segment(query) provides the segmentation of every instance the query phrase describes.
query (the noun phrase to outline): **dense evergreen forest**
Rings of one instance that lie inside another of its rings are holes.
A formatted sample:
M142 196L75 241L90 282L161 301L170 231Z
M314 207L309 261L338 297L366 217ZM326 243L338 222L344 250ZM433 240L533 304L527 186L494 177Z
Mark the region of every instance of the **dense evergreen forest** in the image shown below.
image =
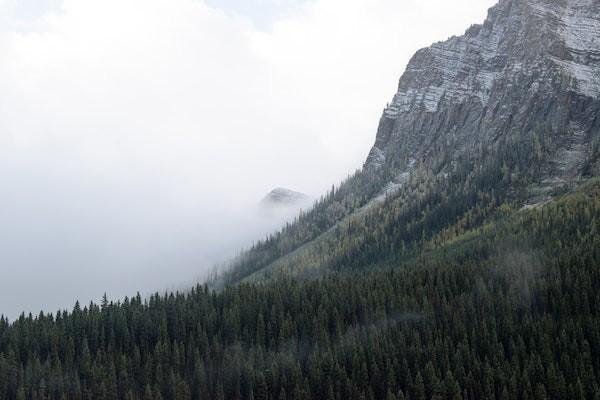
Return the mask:
M0 321L0 399L257 399L264 400L329 399L417 399L504 399L600 399L600 182L594 180L540 208L521 210L500 199L475 194L475 204L489 204L489 209L470 206L452 226L422 237L420 251L367 268L354 267L313 279L275 278L270 281L229 285L217 290L201 285L186 293L157 294L146 300L138 296L116 303L105 300L99 305L76 305L72 311L21 317L14 322Z

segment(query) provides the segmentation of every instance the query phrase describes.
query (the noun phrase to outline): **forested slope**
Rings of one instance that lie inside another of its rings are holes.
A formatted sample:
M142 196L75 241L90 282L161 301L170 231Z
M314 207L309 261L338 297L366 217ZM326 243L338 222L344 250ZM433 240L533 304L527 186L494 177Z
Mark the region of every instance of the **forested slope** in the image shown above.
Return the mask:
M600 394L600 255L600 183L596 180L540 209L507 212L504 217L458 236L454 241L403 264L328 276L314 281L276 280L266 284L241 284L216 292L200 286L186 294L155 295L145 302L138 296L120 303L93 304L56 315L23 316L12 324L0 322L0 398L13 399L356 399L597 399Z
M549 145L550 139L540 134L525 135L514 133L497 140L494 151L484 148L456 158L451 172L444 173L434 169L424 162L415 165L401 183L386 191L383 184L390 175L389 171L398 171L392 166L373 170L365 169L321 200L315 208L279 232L260 242L237 258L222 278L227 283L267 280L282 276L313 278L328 273L355 268L365 269L378 264L397 263L454 240L467 230L481 227L490 221L502 216L504 211L519 209L525 205L549 201L561 193L568 191L590 178L585 176L576 176L548 187L544 180L543 173L550 163L555 151ZM355 183L362 181L372 182L368 192Z

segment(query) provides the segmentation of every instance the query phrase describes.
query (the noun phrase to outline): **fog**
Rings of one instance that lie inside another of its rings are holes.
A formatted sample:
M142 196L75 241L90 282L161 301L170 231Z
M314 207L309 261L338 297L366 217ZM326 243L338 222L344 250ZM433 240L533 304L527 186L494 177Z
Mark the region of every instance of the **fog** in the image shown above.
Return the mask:
M272 188L281 186L316 196L361 166L373 142L380 112L393 95L401 72L415 49L464 31L471 23L482 21L492 0L311 0L307 1L229 0L0 0L0 313L13 319L22 311L34 313L72 307L77 298L84 303L99 299L105 291L112 298L185 286L200 279L213 266L282 224L286 218L267 218L256 209L261 198Z

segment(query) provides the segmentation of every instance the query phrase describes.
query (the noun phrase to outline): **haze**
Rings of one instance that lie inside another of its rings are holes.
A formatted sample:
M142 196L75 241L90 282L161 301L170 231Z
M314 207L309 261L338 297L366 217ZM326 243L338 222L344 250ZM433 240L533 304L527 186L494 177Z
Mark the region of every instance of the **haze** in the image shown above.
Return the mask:
M373 142L380 112L393 95L402 70L416 49L464 31L471 23L481 22L493 0L271 0L44 0L0 0L0 313L14 319L21 311L34 312L71 308L77 298L85 304L106 292L112 298L184 286L199 279L208 269L284 222L265 218L257 213L256 205L271 188L282 186L316 196L361 166Z

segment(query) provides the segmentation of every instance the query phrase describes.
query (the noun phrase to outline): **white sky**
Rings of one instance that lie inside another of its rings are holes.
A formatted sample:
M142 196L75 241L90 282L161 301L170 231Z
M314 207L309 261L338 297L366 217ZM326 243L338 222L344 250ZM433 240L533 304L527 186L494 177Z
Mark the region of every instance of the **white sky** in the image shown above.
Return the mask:
M399 78L410 56L419 48L462 32L473 23L482 22L491 0L206 0L0 0L0 312L13 317L21 310L34 311L70 307L77 297L84 302L99 298L105 290L112 298L174 286L191 281L209 266L273 227L280 221L261 221L253 207L272 188L281 186L316 195L361 166L371 146L382 109L393 96Z

